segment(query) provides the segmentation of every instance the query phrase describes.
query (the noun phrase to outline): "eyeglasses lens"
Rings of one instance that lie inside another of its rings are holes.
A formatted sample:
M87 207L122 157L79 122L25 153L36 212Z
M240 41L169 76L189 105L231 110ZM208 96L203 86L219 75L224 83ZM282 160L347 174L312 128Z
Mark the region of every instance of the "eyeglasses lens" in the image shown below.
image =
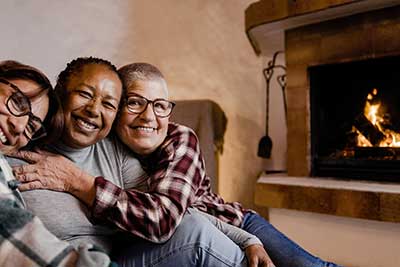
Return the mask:
M29 98L22 93L19 88L5 80L1 79L0 78L0 82L8 85L15 90L7 100L6 105L11 114L18 117L24 116L28 115L29 117L28 123L24 131L26 137L31 140L35 140L43 137L47 134L45 129L40 119L35 116L31 113L31 106Z
M158 101L154 101L153 104L155 114L161 117L164 117L169 115L172 109L172 104L169 102L165 100L156 100Z
M166 100L160 100L150 101L142 97L129 97L127 101L127 104L128 110L134 113L138 114L144 112L148 104L148 103L152 103L154 112L157 116L161 117L165 117L169 115L172 111L173 105L172 103Z
M11 113L16 116L22 116L28 114L30 111L30 103L26 96L19 92L14 92L10 97L7 102L7 106Z
M38 118L31 116L30 117L28 123L25 130L25 134L29 139L34 140L38 139L45 136L47 134L44 127L42 123Z

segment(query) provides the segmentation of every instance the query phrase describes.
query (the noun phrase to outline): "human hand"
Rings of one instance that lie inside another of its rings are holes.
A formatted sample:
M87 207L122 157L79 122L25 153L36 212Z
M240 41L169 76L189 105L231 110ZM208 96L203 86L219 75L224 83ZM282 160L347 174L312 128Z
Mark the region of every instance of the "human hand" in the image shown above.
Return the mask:
M25 160L31 164L16 166L13 167L14 174L17 180L22 181L18 188L22 191L37 189L47 189L51 190L71 193L89 205L91 205L94 199L95 194L94 183L94 177L86 173L75 165L73 162L62 156L41 150L36 150L36 152L28 151L19 151L11 156Z
M256 245L251 245L246 248L245 251L247 259L249 264L248 266L251 267L259 267L257 266L264 267L275 267L275 266L269 256L265 250L262 245L254 244Z

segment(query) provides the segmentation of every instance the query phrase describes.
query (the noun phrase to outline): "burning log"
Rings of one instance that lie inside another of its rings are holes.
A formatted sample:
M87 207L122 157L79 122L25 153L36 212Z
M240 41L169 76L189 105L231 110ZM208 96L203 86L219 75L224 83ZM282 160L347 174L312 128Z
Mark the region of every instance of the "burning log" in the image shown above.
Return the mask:
M372 122L368 120L364 114L359 114L355 119L354 121L354 125L357 129L364 137L368 139L373 146L379 146L380 142L384 140L385 136Z
M377 148L378 147L358 147L354 148L354 158L374 159L377 160L398 160L400 155L400 149L398 148L385 147L385 148L381 147Z

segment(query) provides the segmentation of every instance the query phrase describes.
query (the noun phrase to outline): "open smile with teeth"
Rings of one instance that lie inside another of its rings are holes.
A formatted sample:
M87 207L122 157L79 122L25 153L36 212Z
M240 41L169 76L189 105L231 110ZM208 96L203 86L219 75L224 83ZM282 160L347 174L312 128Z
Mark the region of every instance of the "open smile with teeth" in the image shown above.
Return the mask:
M7 138L1 128L0 131L0 139L1 143L6 144L8 143L8 139Z
M141 126L135 126L134 129L137 130L147 132L153 132L157 130L157 129L153 127Z
M3 145L7 145L8 143L8 141L7 137L4 133L2 129L0 127L0 141Z
M94 124L83 120L83 119L76 117L75 119L77 123L80 128L85 129L90 131L94 130L98 128L98 126Z

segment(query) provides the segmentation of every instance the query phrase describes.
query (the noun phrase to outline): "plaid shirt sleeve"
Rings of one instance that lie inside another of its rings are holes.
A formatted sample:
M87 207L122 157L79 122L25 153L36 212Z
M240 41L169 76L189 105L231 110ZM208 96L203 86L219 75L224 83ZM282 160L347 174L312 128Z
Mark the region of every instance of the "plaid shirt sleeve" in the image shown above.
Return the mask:
M143 192L133 189L124 190L101 177L97 177L95 181L96 191L96 198L92 210L94 217L100 219L105 218L122 229L153 242L159 243L164 242L170 238L181 221L186 210L195 199L197 190L201 187L202 179L205 170L196 135L191 130L183 132L175 131L169 132L168 137L150 160L149 181L149 191Z

